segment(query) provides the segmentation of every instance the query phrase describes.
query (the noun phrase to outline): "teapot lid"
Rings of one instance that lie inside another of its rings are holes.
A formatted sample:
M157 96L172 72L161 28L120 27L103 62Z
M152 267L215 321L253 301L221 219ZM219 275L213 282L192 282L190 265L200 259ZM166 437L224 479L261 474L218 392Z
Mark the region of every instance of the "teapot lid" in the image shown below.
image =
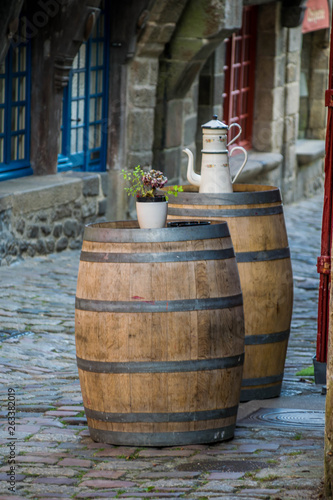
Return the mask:
M226 131L229 127L224 123L218 120L217 115L213 115L212 120L202 125L202 128L219 129L226 129Z

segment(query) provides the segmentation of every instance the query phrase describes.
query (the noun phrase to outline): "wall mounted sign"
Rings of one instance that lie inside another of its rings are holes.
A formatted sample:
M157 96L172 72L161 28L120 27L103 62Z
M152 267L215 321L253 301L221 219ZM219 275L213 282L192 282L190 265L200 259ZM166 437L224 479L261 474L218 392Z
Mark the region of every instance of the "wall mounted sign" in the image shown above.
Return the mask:
M307 6L302 26L302 33L306 33L322 29L329 28L329 8L327 0L307 0Z

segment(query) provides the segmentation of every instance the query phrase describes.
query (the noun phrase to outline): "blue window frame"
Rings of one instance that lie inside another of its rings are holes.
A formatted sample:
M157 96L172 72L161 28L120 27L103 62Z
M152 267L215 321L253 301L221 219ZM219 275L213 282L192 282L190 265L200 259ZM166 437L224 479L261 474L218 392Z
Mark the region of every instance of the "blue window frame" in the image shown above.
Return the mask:
M58 159L58 170L101 171L106 169L107 122L108 60L108 43L107 36L108 30L105 29L106 13L103 9L97 20L92 34L88 41L82 44L79 51L74 60L70 74L68 86L64 89L62 125L61 129L60 152Z
M31 77L31 62L30 43L12 44L9 49L5 61L0 67L0 181L33 174L33 172L30 166L30 99Z

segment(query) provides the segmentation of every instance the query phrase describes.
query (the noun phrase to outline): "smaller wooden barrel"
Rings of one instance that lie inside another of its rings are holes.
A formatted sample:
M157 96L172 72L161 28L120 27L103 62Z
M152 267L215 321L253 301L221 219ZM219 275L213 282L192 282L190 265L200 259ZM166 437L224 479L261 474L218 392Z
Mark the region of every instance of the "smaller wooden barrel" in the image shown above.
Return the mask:
M234 193L208 194L198 193L198 188L191 186L183 186L184 190L177 198L169 197L168 220L178 219L227 221L236 254L244 301L245 333L245 356L241 396L241 401L270 398L280 396L291 321L293 298L293 282L291 262L280 191L277 187L271 186L238 184L233 186Z
M84 405L91 437L95 441L114 444L142 446L167 446L221 441L233 437L239 401L244 353L244 329L243 302L237 265L227 223L157 229L139 229L135 221L93 224L85 228L77 285L75 323L77 361Z

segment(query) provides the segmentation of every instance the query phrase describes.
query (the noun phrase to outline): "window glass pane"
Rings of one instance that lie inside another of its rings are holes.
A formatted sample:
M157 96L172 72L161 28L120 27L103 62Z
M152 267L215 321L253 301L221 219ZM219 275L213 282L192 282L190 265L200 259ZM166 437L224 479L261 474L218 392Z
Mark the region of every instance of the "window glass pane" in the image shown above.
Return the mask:
M238 117L238 94L234 94L232 98L233 102L233 106L234 114L235 117Z
M82 44L80 48L79 55L79 65L80 69L85 68L86 68L86 44Z
M25 156L25 135L21 134L18 137L18 159L23 160Z
M95 147L97 148L101 147L101 139L102 131L101 126L99 123L95 128Z
M11 138L11 160L14 161L17 159L17 137L15 136Z
M78 118L79 122L83 123L84 121L84 101L82 98L78 103Z
M77 73L73 73L72 82L72 97L77 97L78 95L78 75Z
M5 73L5 64L3 63L4 64L0 64L0 74L4 75Z
M0 163L3 163L4 161L4 139L2 138L0 138Z
M18 110L19 112L19 129L21 130L25 129L25 106L20 106Z
M76 152L77 148L76 149L77 129L72 129L71 132L71 147L70 149L72 154Z
M81 72L79 74L79 96L84 96L85 94L85 73Z
M97 124L98 125L91 125L89 128L89 147L90 149L95 148L97 148L101 146L101 125Z
M97 91L98 93L102 93L103 89L103 72L104 71L100 70L98 72L98 80Z
M2 105L5 101L5 79L1 78L0 81L0 102Z
M243 87L248 87L250 83L250 66L248 65L244 65L243 68Z
M74 59L72 66L73 69L77 69L78 67L78 54L77 54Z
M235 43L235 48L234 59L235 63L239 63L241 60L241 40L239 39L237 40L236 38Z
M13 49L12 58L12 71L15 73L19 71L19 48L17 47Z
M95 127L96 126L92 125L90 126L89 127L89 149L91 149L95 147Z
M93 42L91 45L91 66L93 66L93 67L97 65L97 51L96 42Z
M95 116L96 112L95 108L96 100L95 98L91 98L89 104L89 122L91 122L95 120L96 118Z
M239 88L240 90L240 68L235 66L233 74L234 82L233 88L238 90Z
M95 119L97 120L101 120L102 118L102 97L98 97L100 98L97 98L96 115Z
M25 100L26 98L26 78L24 77L20 77L19 82L19 99L21 100Z
M15 131L14 132L18 130L18 123L17 108L15 107L13 107L11 111L12 116L11 121L11 131Z
M71 106L71 118L72 124L77 121L78 115L78 101L72 101Z
M77 131L77 139L76 152L80 152L83 151L83 135L84 129L82 128L78 128Z
M19 95L19 78L13 78L12 87L12 98L13 102L17 102Z
M102 66L103 65L104 57L104 53L103 51L104 45L101 41L98 45L98 65Z
M91 94L95 94L96 90L96 71L91 71L90 78L90 92Z
M2 108L0 108L0 133L4 133L5 129L4 124L4 109Z

